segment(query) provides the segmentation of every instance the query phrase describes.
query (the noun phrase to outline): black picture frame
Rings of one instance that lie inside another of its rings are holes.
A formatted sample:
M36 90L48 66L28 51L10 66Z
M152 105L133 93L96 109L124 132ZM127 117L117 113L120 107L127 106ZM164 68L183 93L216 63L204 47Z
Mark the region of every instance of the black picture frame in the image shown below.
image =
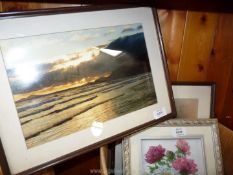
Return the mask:
M204 113L197 115L197 119L200 118L215 118L215 108L216 88L216 84L213 82L189 82L177 81L173 81L172 84L173 91L175 102L176 104L176 98L183 99L197 99L199 100L198 104L199 102L198 108L206 108L201 111L205 110L204 111ZM179 109L177 109L177 115L179 119L179 115L178 113ZM186 88L186 90L182 89L179 90L179 88L183 88L181 87ZM179 96L179 93L182 93L182 97ZM176 90L173 89L176 88ZM198 92L195 91L197 90Z

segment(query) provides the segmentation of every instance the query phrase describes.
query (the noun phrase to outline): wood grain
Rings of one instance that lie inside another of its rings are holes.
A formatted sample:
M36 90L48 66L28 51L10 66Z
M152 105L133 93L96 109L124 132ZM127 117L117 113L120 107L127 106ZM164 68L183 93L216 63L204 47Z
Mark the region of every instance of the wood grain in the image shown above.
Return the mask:
M219 46L220 47L216 48L217 52L218 53L221 48L221 53L217 54L217 58L218 57L225 61L225 62L229 62L228 66L230 71L229 70L229 74L225 74L225 75L221 73L221 70L218 70L219 74L222 74L222 80L223 81L219 83L219 86L223 84L228 85L224 87L223 88L223 97L225 97L221 104L218 105L219 110L221 115L217 116L223 124L233 130L233 108L232 110L233 104L233 32L232 34L233 28L233 14L222 14L220 19L218 35L220 35L218 39ZM227 82L223 82L224 80ZM221 109L220 107L222 107L222 111ZM221 97L220 95L219 100Z
M3 11L2 6L2 1L0 1L0 12L2 12Z
M208 0L202 1L204 0L175 0L177 1L171 0L46 0L46 2L59 3L69 3L67 4L76 3L94 4L98 5L115 4L120 4L145 5L156 6L157 8L166 9L187 10L204 11L208 11L229 12L233 12L233 5L232 1L226 0L220 0L222 1L216 0ZM42 0L32 0L35 2L45 2ZM23 0L26 1L28 0Z
M36 2L32 2L18 1L6 1L2 2L2 10L7 12L8 11L14 11L31 10L47 8L55 8L62 7L77 6L81 6L78 4L73 4L57 3L50 3L42 2L44 3Z
M232 74L233 58L233 32L232 34L233 28L233 14L221 14L219 17L218 25L217 26L215 38L213 46L210 57L209 68L207 78L208 81L211 81L216 82L216 99L215 112L218 118L220 119L228 115L224 114L223 115L224 105L225 107L226 105L225 110L232 111L232 106L228 106L230 98L232 98L232 96L231 87L227 88L232 82L231 78ZM229 122L225 121L224 123L226 124ZM229 98L227 101L226 98ZM233 122L233 119L230 121Z
M233 153L232 144L233 146L233 131L227 128L223 125L219 124L219 130L221 146L223 160L224 170L224 174L227 175L232 175L233 169L232 163Z
M41 3L41 7L44 8L56 8L63 7L78 6L82 6L79 4L72 4L58 3Z
M227 90L229 77L231 72L232 65L232 61L230 60L225 60L219 59L215 58L217 59L212 59L209 64L208 75L207 81L212 81L216 83L216 92L215 107L215 111L216 117L220 119L222 115L223 108L225 104L224 105L225 97L227 96L226 92Z
M231 61L231 72L229 77L230 77L227 82L228 82L228 86L226 91L225 94L225 99L222 112L220 113L222 114L219 118L222 123L226 126L233 129L233 109L232 111L233 103L233 64ZM233 43L232 44L233 46Z
M28 3L26 2L22 2L18 1L20 2L10 1L5 1L3 2L2 3L2 7L3 11L7 12L8 11L17 11L26 10L33 9L37 9L41 8L41 7L40 3L36 3L32 2Z
M233 103L233 68L231 71L231 75L229 80L228 83L229 81L228 87L225 94L226 94L225 97L226 97L224 103L222 113L220 114L223 114L219 117L221 122L222 123L226 126L230 128L233 128L233 109L232 111Z
M106 145L101 147L100 148L100 165L101 175L108 175L107 161L108 153L108 146Z
M185 24L186 18L186 11L174 11L162 10L158 10L159 21L160 23L161 29L164 45L168 65L170 74L170 77L173 81L177 79L177 76L179 65L181 53L181 50L183 42L183 37Z
M217 14L212 13L192 12L188 12L184 35L184 38L182 50L180 62L180 67L178 73L178 81L205 81L207 73L209 61L209 57L211 53L214 38L218 16Z

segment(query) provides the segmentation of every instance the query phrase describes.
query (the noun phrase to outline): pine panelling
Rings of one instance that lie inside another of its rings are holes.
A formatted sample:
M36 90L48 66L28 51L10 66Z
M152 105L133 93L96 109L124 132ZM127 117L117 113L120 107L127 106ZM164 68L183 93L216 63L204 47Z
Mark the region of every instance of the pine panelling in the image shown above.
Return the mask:
M50 3L42 3L42 6L41 4L42 8L53 8L64 7L77 6L81 6L79 5L75 4L77 5L68 4L64 4Z
M233 108L233 67L231 70L230 79L227 81L229 82L227 90L225 93L226 95L225 94L225 99L222 112L222 116L219 117L221 122L226 126L232 129L233 129L233 111L232 106Z
M8 11L17 11L26 10L33 9L37 9L41 8L41 5L38 3L34 3L30 2L32 3L22 2L8 1L4 1L3 3L2 1L2 7L3 11L7 12Z
M210 59L209 65L208 76L207 80L216 82L216 93L217 91L216 100L216 107L215 105L216 113L217 117L220 119L223 117L227 116L227 113L229 113L229 110L232 111L233 101L229 98L232 98L232 82L233 77L231 77L233 72L232 73L233 59L233 32L232 34L233 28L233 14L221 14L219 18L218 26L217 27L215 40ZM224 124L228 124L230 121L225 121ZM225 112L223 112L223 109L225 105ZM231 122L233 122L233 119L231 119ZM233 130L233 125L232 128Z
M215 113L217 117L217 118L221 118L222 114L222 110L224 105L225 95L226 97L226 92L228 84L229 76L231 72L232 62L231 60L224 60L218 59L214 59L212 60L211 60L209 65L208 76L207 80L210 81L212 81L216 83L216 97L215 102L216 100L215 107Z
M8 1L4 1L6 2L2 2L2 7L3 11L13 11L30 10L36 9L49 8L66 7L70 6L74 6L75 5L69 4L52 3L46 3L30 2L22 2ZM77 3L75 6L78 6Z
M0 1L0 12L4 11L2 9L2 1Z
M225 175L232 175L233 169L232 163L233 153L232 144L233 146L233 131L220 124L219 125L219 133L221 145L222 155L223 158L224 172Z
M216 26L218 19L218 15L213 13L192 12L188 12L187 17L184 35L184 38L182 50L178 75L178 81L202 81L206 80L207 71L209 62L209 58L212 48L214 36L215 34Z
M223 92L223 96L225 93L225 99L222 104L223 109L222 109L220 118L222 123L232 129L233 129L233 108L232 110L233 104L233 32L232 34L233 28L233 14L223 14L220 19L219 28L219 35L220 35L218 39L219 45L222 47L216 48L216 56L227 62L229 62L229 65L228 65L231 69L230 73L225 75L222 74L223 79L221 83L222 85L224 80L229 83L225 83L227 86L226 91ZM219 74L221 74L222 70L219 70ZM218 54L220 49L222 49L221 50L220 54ZM222 96L218 97L221 98L221 97Z
M179 66L181 50L182 47L184 30L186 18L186 11L174 11L162 10L158 10L158 13L160 25L164 43L164 47L167 59L170 75L171 80L176 80Z

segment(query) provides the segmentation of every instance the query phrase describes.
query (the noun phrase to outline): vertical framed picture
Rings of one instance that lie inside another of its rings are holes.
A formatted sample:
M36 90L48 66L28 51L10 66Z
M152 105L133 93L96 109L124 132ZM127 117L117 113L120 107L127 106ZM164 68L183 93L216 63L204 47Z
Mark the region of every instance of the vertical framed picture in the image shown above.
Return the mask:
M152 127L148 129L128 137L124 139L123 143L124 171L125 175L135 174L136 175L169 174L169 175L198 174L207 175L205 174L218 175L223 174L221 151L218 132L217 120L213 119L205 119L193 121L187 120L180 120L170 120L156 127Z
M171 87L168 75L157 17L154 9L147 7L109 7L101 8L100 7L80 7L49 9L44 10L12 13L0 13L0 79L1 89L0 94L1 98L0 105L0 133L4 158L2 164L5 171L12 174L28 174L78 155L123 137L128 134L165 120L174 116L175 110Z
M177 116L178 118L187 119L204 119L213 118L215 115L214 111L215 99L215 83L209 82L174 82L173 81L172 86L175 102L177 112Z

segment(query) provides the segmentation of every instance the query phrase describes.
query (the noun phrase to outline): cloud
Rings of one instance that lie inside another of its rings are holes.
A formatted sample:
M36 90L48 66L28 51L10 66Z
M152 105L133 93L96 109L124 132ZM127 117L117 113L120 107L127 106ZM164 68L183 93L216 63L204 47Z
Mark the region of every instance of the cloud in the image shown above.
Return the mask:
M48 34L50 35L34 36L26 37L13 39L5 40L5 41L1 43L3 47L8 48L18 47L25 48L37 48L46 47L46 46L55 44L61 41L61 39L54 34Z
M142 30L143 29L142 25L138 25L140 26L137 26L137 30Z
M31 41L27 43L25 43L25 48L27 47L35 50L37 49L41 49L40 50L50 46L56 45L56 44L61 42L62 41L58 38L52 37L54 38L49 37L51 38L43 38L37 39L35 38Z
M111 29L104 33L104 36L106 36L110 35L115 32L117 31L115 29Z
M69 40L71 41L82 42L95 39L100 37L100 34L97 33L93 34L83 34L77 33L72 35L71 35Z
M138 25L130 25L124 28L121 33L123 34L126 33L132 33L137 32L142 30L143 28L141 24L136 24Z
M136 30L133 28L129 27L124 29L123 29L121 33L123 33L134 32Z

